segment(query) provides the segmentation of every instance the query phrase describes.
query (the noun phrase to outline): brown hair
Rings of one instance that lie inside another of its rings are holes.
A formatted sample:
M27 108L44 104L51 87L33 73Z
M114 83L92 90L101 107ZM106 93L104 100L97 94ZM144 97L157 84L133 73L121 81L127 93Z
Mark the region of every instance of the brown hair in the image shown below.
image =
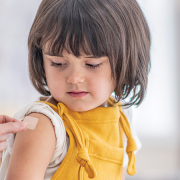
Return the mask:
M93 55L96 57L108 56L109 58L112 72L112 76L116 82L116 86L115 90L116 100L124 99L130 96L130 99L127 105L137 104L138 105L142 102L147 88L147 78L150 67L150 34L148 26L144 16L139 6L135 0L43 0L40 6L29 34L28 44L29 52L29 66L30 78L35 88L43 95L50 95L47 85L45 73L43 65L42 50L44 46L49 42L48 53L52 55L60 55L64 48L69 52L78 57L81 56L80 51L81 50L87 55Z

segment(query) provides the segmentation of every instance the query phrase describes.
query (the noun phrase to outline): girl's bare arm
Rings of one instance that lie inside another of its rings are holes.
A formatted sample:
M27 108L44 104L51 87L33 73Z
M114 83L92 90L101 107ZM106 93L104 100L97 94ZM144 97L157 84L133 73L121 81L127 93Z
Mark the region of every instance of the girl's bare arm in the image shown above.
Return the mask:
M15 141L13 147L12 153L8 170L6 180L43 180L46 169L52 158L55 150L56 140L56 138L54 128L50 120L44 115L36 113L33 113L28 116L38 118L38 122L36 128L33 130L26 129L28 130L16 134Z

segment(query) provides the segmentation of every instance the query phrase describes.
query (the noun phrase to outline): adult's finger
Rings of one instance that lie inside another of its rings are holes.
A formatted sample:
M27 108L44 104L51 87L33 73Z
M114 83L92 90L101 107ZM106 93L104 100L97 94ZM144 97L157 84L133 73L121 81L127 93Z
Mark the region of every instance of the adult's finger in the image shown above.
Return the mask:
M26 128L27 123L25 122L8 122L10 123L0 124L0 136L5 135L3 134L16 133L22 131L24 131Z
M1 152L7 149L8 145L8 142L6 141L2 141L4 142L0 142L0 152Z
M0 124L11 122L20 122L18 120L5 115L0 115Z
M10 134L5 134L1 136L0 137L0 142L5 141L10 137Z

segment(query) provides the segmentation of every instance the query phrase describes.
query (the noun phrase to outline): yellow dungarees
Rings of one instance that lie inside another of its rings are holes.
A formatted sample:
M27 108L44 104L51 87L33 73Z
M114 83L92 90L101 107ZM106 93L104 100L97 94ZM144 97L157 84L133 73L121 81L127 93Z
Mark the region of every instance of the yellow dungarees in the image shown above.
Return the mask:
M70 140L70 145L67 153L64 159L55 173L51 179L52 180L86 180L90 179L99 180L122 180L123 160L124 153L123 146L123 134L125 133L127 140L127 146L126 151L129 157L129 161L127 170L128 174L133 175L136 173L135 159L134 152L137 148L134 140L132 136L129 124L125 116L122 111L119 103L114 103L114 98L109 98L108 102L111 107L98 107L89 111L85 112L75 112L70 110L63 103L58 103L57 106L47 102L42 101L49 105L59 114L63 121L68 135Z

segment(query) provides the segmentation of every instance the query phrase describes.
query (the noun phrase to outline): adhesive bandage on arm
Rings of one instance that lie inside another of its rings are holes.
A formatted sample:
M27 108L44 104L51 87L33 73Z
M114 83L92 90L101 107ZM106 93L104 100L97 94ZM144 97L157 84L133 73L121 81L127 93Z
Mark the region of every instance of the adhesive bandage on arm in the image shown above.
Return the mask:
M37 118L26 116L23 121L27 123L26 128L29 129L34 130L37 124L38 120L38 118Z

